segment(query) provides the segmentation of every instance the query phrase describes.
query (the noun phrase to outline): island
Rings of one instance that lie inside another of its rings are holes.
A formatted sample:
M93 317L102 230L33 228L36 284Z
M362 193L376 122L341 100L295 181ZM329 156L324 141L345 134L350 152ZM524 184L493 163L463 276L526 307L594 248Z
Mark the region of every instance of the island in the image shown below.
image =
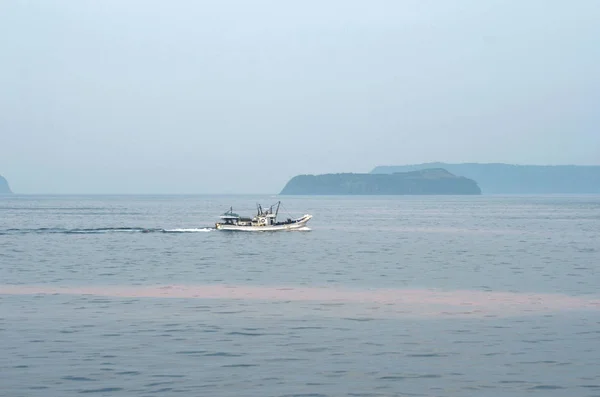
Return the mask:
M11 194L12 192L10 188L6 179L1 175L0 176L0 194Z
M500 163L461 163L457 164L437 163L425 163L421 164L394 166L379 166L372 169L371 174L392 174L398 172L409 172L432 168L443 168L456 175L476 180L483 194L600 194L600 166L562 165L549 166L545 165L516 165Z
M392 174L347 173L312 175L299 175L292 178L281 191L280 195L477 195L482 193L476 181L467 178L454 175L444 169L438 168L408 172L390 173Z

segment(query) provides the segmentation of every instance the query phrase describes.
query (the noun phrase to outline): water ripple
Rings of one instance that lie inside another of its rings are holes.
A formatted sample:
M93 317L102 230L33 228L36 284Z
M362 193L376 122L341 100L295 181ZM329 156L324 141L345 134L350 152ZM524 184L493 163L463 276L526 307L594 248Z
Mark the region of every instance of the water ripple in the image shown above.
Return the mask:
M290 205L315 214L312 233L286 234L242 234L212 232L201 225L210 225L225 201L240 207L255 197L15 197L0 200L0 352L1 395L38 397L92 393L99 396L238 396L395 396L537 395L587 397L600 393L597 347L600 343L599 273L595 271L600 249L600 196L573 197L289 197Z

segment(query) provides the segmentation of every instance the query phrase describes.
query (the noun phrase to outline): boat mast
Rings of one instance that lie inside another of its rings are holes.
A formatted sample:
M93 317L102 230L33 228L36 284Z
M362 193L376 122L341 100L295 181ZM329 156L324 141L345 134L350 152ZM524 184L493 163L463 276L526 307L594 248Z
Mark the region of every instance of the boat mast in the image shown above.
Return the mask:
M275 218L277 217L280 205L280 201L278 201L277 206L276 212L275 214Z

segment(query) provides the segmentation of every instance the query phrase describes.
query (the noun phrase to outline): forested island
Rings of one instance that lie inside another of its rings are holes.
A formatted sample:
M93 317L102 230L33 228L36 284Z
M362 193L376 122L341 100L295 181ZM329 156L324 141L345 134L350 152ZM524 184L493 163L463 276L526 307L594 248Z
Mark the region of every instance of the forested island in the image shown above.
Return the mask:
M12 192L10 188L6 179L1 175L0 176L0 194L11 194Z
M395 166L378 166L372 170L370 174L390 174L398 172L408 172L434 168L443 168L456 175L476 180L483 193L484 194L600 194L600 166L560 165L551 166L533 165L515 165L499 163L464 163L458 164L436 163L426 163L422 164Z
M299 175L292 178L283 189L280 194L285 195L477 195L482 193L476 181L467 178L454 175L444 169L437 168L408 172L385 174L369 174L347 173L312 175Z

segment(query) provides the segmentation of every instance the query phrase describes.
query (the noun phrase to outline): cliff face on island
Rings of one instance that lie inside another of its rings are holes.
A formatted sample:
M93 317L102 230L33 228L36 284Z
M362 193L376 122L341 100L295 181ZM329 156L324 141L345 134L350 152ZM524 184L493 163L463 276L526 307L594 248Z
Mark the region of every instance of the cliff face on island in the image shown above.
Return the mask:
M280 194L285 195L473 195L482 194L476 182L470 179L456 176L443 169L429 169L420 171L388 174L355 174L351 173L296 176L289 181L283 189Z
M11 194L12 192L10 189L10 188L7 181L4 177L0 175L0 194Z
M600 193L600 166L587 166L565 165L550 166L530 165L514 165L498 163L483 164L475 163L450 164L442 163L427 163L421 164L398 166L380 166L373 169L372 174L391 174L395 172L403 172L416 171L436 167L444 168L453 174L476 180L484 194L579 194Z

